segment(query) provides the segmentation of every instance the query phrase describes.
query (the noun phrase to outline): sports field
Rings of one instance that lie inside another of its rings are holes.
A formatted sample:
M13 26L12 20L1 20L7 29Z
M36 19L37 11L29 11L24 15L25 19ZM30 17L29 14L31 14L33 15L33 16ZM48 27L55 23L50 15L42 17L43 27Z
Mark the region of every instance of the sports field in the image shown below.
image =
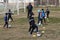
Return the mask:
M14 22L10 23L12 24L12 27L7 29L8 28L3 28L4 20L3 19L3 15L0 15L0 40L60 40L60 11L59 13L60 9L60 8L56 7L58 8L53 8L55 7L49 9L51 10L50 14L49 23L47 25L39 26L39 30L40 32L44 29L41 27L46 27L45 33L40 37L32 37L32 35L30 35L28 31L29 25L27 17L27 11L26 13L20 12L20 15L13 15ZM37 22L37 9L42 9L40 8L34 8L33 13L34 11L35 16L34 14L35 18L36 24Z

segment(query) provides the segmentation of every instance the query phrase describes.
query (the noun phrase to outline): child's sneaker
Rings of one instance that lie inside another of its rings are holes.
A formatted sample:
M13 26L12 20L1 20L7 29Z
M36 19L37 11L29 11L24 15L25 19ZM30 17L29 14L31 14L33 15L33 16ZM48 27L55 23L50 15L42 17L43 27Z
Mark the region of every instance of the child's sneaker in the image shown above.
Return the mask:
M41 33L37 32L37 37L40 37L41 35Z
M41 25L41 23L38 24Z

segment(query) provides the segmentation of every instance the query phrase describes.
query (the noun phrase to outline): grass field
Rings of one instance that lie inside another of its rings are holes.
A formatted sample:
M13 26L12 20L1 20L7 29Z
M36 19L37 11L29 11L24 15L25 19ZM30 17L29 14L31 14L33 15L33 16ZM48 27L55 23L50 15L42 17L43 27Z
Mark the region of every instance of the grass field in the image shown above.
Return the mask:
M40 37L36 37L34 39L33 37L29 35L28 31L29 25L27 17L26 18L27 13L20 13L20 15L13 15L14 23L12 23L12 27L8 29L4 29L3 26L4 22L3 17L4 16L0 15L0 40L60 40L60 12L54 11L56 12L51 12L50 14L49 23L47 25L39 26L39 31L44 29L42 29L42 27L46 27L45 33ZM37 21L37 14L36 10L34 10L35 18L36 23Z

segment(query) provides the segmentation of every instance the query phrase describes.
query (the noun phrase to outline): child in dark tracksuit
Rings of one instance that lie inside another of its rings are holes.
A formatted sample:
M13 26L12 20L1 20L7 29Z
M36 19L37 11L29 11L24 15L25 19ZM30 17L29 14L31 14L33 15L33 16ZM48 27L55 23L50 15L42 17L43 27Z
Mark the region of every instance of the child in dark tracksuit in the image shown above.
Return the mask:
M30 34L32 34L34 30L35 28L38 33L38 27L35 23L34 17L30 17L29 20L30 26L29 30Z
M28 20L30 20L30 19L34 14L35 13L31 12L30 13ZM29 21L30 28L29 29L29 33L30 31L31 25Z
M8 17L6 12L4 19L5 22L4 27L7 26L8 29Z
M12 13L10 9L9 8L8 15L8 21L10 18L13 22Z
M33 7L30 2L29 5L27 7L28 12L27 16L28 18L30 14L31 16L31 14Z
M42 13L39 9L38 11L38 24L41 23L42 25L42 20L41 15Z
M48 19L49 17L50 12L48 8L46 10L46 15Z
M38 10L38 25L40 21L40 10Z

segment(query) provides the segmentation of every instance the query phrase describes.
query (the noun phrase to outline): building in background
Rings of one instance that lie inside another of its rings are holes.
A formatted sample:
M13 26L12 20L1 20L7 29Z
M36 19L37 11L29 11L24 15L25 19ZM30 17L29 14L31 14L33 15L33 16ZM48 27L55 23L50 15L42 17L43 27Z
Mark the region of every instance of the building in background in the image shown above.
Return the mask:
M6 1L10 4L14 4L18 1L16 0L0 0L0 4L2 2L6 2ZM20 3L25 2L27 5L30 1L34 6L34 0L18 0L19 2Z
M38 5L58 5L59 7L60 3L60 0L24 0L26 1L23 0L19 0L19 3L23 4L24 1L27 6L29 2L31 2L33 6ZM0 0L0 4L1 2L5 2L8 1L9 5L10 3L11 5L16 4L17 0Z
M26 9L26 6L31 2L34 7L34 0L0 0L0 12L4 12L2 11L6 12L9 10L7 9L10 9L14 12L16 9L19 16L19 13L20 9L24 9L24 13ZM2 5L1 6L1 4L2 4Z
M34 0L34 5L43 5L47 6L45 5L52 6L56 6L54 5L59 6L60 4L60 0Z
M48 6L60 6L60 0L0 0L0 12L4 12L3 11L5 12L9 9L11 9L14 13L16 9L18 14L19 14L20 9L22 9L23 8L25 12L26 8L26 6L30 3L32 3L33 6L41 6L39 5L43 6L41 5Z

